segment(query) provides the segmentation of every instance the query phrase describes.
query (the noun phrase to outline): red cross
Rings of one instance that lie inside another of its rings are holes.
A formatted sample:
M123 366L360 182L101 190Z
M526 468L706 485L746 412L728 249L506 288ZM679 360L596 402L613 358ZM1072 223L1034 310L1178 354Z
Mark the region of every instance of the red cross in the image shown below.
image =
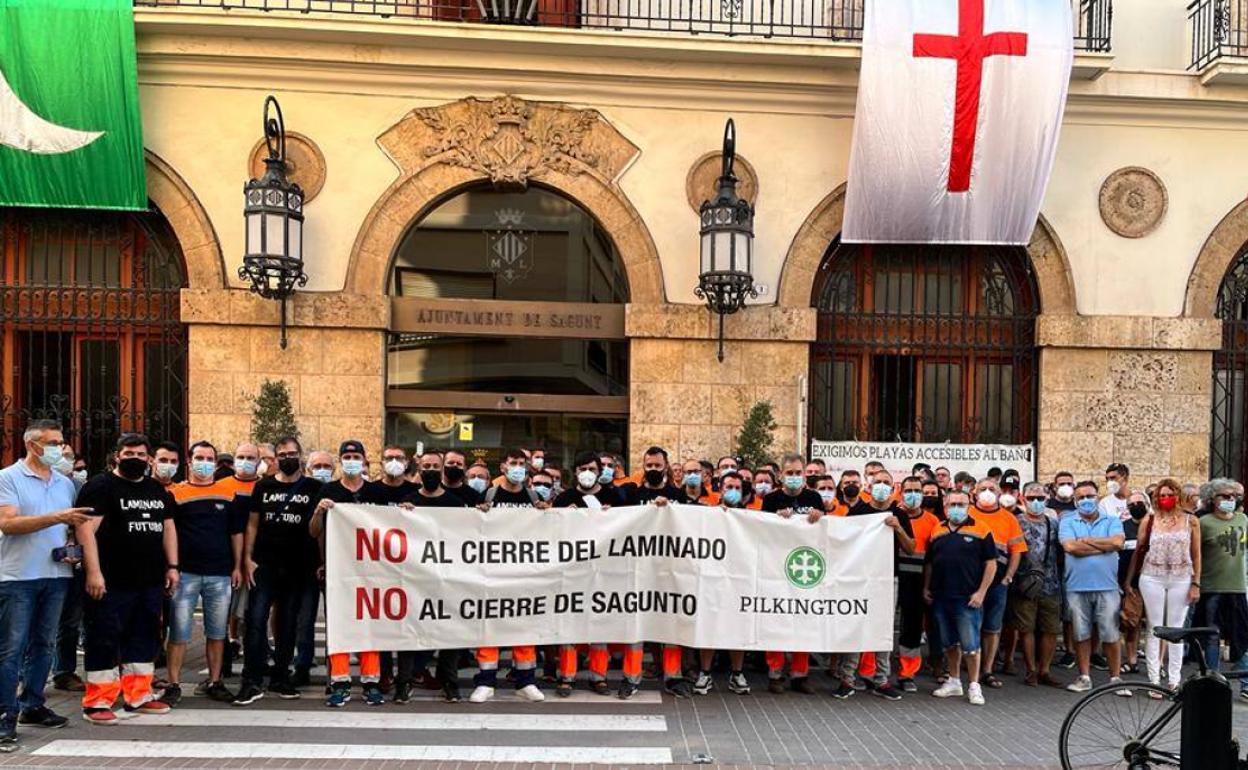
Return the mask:
M957 60L954 127L950 158L950 167L947 188L949 192L969 191L972 163L976 138L984 59L993 55L1026 56L1028 35L1020 32L997 32L984 35L984 0L959 0L958 35L914 34L913 55L917 57L951 58Z

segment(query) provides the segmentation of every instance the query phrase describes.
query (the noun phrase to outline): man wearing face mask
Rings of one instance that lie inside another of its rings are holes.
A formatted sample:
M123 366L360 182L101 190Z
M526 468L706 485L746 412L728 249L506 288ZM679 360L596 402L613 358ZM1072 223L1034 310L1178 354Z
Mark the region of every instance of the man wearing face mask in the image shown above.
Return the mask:
M1229 478L1214 478L1208 485L1209 496L1205 502L1212 512L1199 519L1201 544L1201 563L1200 597L1195 608L1193 625L1218 628L1218 639L1205 641L1206 664L1215 672L1220 666L1220 649L1219 640L1228 644L1230 653L1228 668L1241 671L1248 669L1248 586L1245 579L1248 542L1248 516L1238 506L1236 483ZM1178 497L1173 490L1162 490L1157 505L1172 510L1178 507ZM1240 697L1248 700L1248 680L1240 679Z
M954 477L954 488L966 494L968 498L973 500L975 492L976 478L970 474L964 471L958 471Z
M1014 513L1001 507L998 484L990 479L984 479L976 485L975 505L971 515L979 525L991 532L998 552L998 568L983 604L982 647L983 651L982 682L991 688L1001 688L1003 684L992 671L1003 628L1009 588L1017 572L1022 556L1028 550L1020 524Z
M806 465L802 456L797 454L787 454L781 460L781 488L770 493L763 500L762 511L776 514L786 519L796 515L806 517L810 523L816 523L824 514L823 498L814 490L806 487L805 480ZM814 688L809 682L809 652L791 652L789 689L802 694L814 694ZM769 671L769 692L780 695L785 691L784 664L786 653L782 651L770 651L765 654Z
M1047 507L1044 485L1038 482L1030 482L1024 488L1025 511L1018 518L1028 549L1021 563L1023 580L1015 583L1007 611L1009 628L1021 639L1026 670L1025 683L1029 686L1045 685L1060 686L1049 672L1056 645L1057 636L1061 629L1061 573L1059 561L1060 547L1057 516ZM1006 661L1013 660L1013 650L1007 646Z
M177 444L170 442L160 442L155 449L150 475L154 478L163 486L167 488L173 484L178 473L179 467L180 449Z
M979 679L981 659L980 650L983 603L997 569L997 551L991 532L977 523L969 514L969 496L959 489L945 495L946 520L934 530L930 539L921 546L925 555L924 596L932 607L950 676L932 694L938 698L962 697L964 691L960 676L961 664L964 657L970 680L966 692L970 705L984 705L985 701Z
M761 501L775 489L776 481L776 477L770 469L762 468L754 472L753 479L753 492L754 496L759 502L759 509L761 509Z
M249 516L251 492L259 478L260 453L256 444L244 441L235 448L235 474L222 481L230 486L232 493L231 509L233 518L239 521L244 529ZM223 678L233 677L233 662L242 656L242 626L246 612L248 588L245 579L241 585L235 588L230 598L229 642L226 647L222 674Z
M305 596L317 590L316 575L320 559L317 541L311 536L310 525L321 491L322 483L304 475L300 443L293 437L286 437L276 443L277 474L258 481L253 490L244 543L244 577L251 588L246 619L246 651L241 685L233 703L238 706L250 705L265 695L263 685L268 655L267 633L270 614L276 610L278 619L268 691L283 699L300 698L299 690L290 683L290 665L294 657L300 613Z
M1075 510L1074 495L1074 478L1072 473L1067 471L1060 471L1055 474L1051 488L1052 493L1046 504L1049 509L1054 511L1060 519L1066 514Z
M447 492L457 496L467 506L474 507L481 502L481 494L466 483L466 477L467 461L464 453L456 449L447 449L443 458L443 486Z
M530 507L542 509L551 507L532 486L527 486L529 458L523 449L508 449L500 466L502 482L487 489L480 507L483 510ZM536 683L536 648L532 644L512 647L512 661L515 687L518 697L531 702L539 702L545 699ZM483 703L493 699L496 690L499 653L498 647L482 647L475 650L480 672L474 677L474 689L468 700L472 703ZM547 475L545 484L548 494L551 482Z
M847 515L848 509L838 501L836 483L832 476L826 475L817 482L815 489L822 499L824 511L827 515L842 516Z
M604 509L622 504L615 486L604 486L601 480L602 473L599 459L593 452L580 452L575 458L575 486L565 490L554 500L554 507L558 508L571 507Z
M1133 492L1129 495L1127 508L1128 518L1122 521L1125 539L1119 560L1119 584L1123 589L1120 607L1120 630L1126 655L1124 670L1129 673L1138 673L1138 655L1140 628L1145 611L1145 606L1141 594L1133 588L1138 581L1131 573L1132 562L1139 545L1140 532L1143 521L1151 512L1148 498L1143 493ZM1172 624L1159 617L1153 626L1167 626ZM1094 666L1101 668L1094 659ZM1178 625L1182 625L1181 618Z
M278 464L276 456L276 450L273 444L267 443L262 443L257 446L257 450L259 461L257 468L257 472L260 477L272 477L277 474Z
M805 480L807 488L815 490L820 479L827 475L827 470L826 463L820 459L812 459L806 464L805 471Z
M661 448L651 446L643 456L643 478L641 484L628 489L629 495L628 505L642 505L652 502L663 504L667 502L683 503L687 501L682 491L668 482L669 467L667 452Z
M692 504L706 505L711 506L719 504L719 494L712 491L705 484L705 477L700 463L694 459L684 463L684 472L682 482L682 491L686 500Z
M406 450L396 444L384 447L382 454L382 475L370 493L374 498L369 502L382 505L398 505L418 491L419 485L409 481L406 477L408 466Z
M175 707L181 699L181 670L194 619L193 614L202 601L205 650L210 677L200 691L217 701L228 702L234 697L221 680L228 625L230 592L241 584L241 560L245 523L235 515L233 507L233 486L228 480L216 480L216 448L205 440L192 445L188 454L189 473L186 482L174 485L170 490L177 504L173 519L180 535L178 560L182 575L172 601L172 613L167 650L169 684L160 700Z
M837 486L837 498L839 515L846 515L851 507L857 504L861 499L862 489L861 476L856 470L848 469L842 473Z
M899 520L903 515L914 538L914 548L910 552L900 548L897 553L897 598L900 615L900 629L898 639L898 686L903 692L912 693L919 691L914 681L922 662L921 646L927 605L924 599L922 578L924 558L917 545L919 541L927 542L940 522L935 515L924 508L923 482L919 476L910 476L902 480Z
M720 504L727 509L742 510L743 490L743 478L736 470L729 470L720 477ZM700 649L699 654L699 671L692 687L694 693L698 695L708 695L714 687L711 671L716 649ZM739 695L749 694L750 688L743 671L744 663L744 652L739 650L728 651L731 670L728 685L730 691ZM782 670L784 662L782 653L767 653L767 660L769 669L776 667ZM779 661L774 660L775 655L779 655ZM795 655L794 668L798 664Z
M308 687L311 683L310 675L315 652L316 618L320 608L320 596L324 582L324 545L318 542L318 560L314 580L309 582L300 601L300 614L298 619L296 637L296 654L293 662L294 674L289 683L296 688ZM306 474L322 484L322 489L333 480L335 469L334 457L326 450L314 450L307 453Z
M477 461L467 468L465 475L465 485L483 499L484 494L490 486L490 480L488 467L484 463Z
M94 724L115 724L118 718L112 707L120 695L127 715L169 713L169 705L153 699L152 684L163 598L175 591L179 583L178 540L174 518L176 503L167 490L148 476L150 441L141 434L123 434L117 443L117 470L91 479L78 496L78 506L92 508L91 519L77 526L77 537L83 548L88 600L84 606L87 688L82 701L84 719Z
M1127 499L1131 492L1129 484L1129 471L1126 465L1121 463L1113 463L1106 468L1105 474L1107 494L1101 499L1100 504L1101 509L1106 515L1115 516L1121 521L1127 520L1129 516Z
M325 545L325 520L336 503L372 503L370 492L374 485L365 479L366 455L361 441L347 440L339 446L339 460L343 475L337 481L323 482L318 502L309 526L310 535L317 539L323 560ZM328 656L330 690L325 699L328 707L343 707L351 700L350 653L335 653ZM375 651L358 651L361 685L367 705L381 705L385 700L380 687L381 664L379 652ZM316 453L311 454L309 464L315 474Z
M85 575L80 561L73 565L73 575L65 595L57 632L55 658L53 672L53 686L57 690L79 692L85 690L85 685L77 674L77 651L81 633ZM72 446L66 442L62 448L62 458L52 469L70 478L74 485L75 496L88 479L84 460L77 457ZM71 528L65 545L76 545Z
M914 535L909 514L903 504L895 498L891 477L886 470L876 471L871 485L869 502L859 502L849 508L848 516L868 515L886 513L885 525L894 530L896 548L895 563L895 576L900 577L903 557L914 553ZM901 691L889 682L891 650L875 651L873 666L866 667L871 679L870 689L876 695L891 701L901 700ZM859 669L862 654L851 654L841 656L840 675L841 681L839 687L831 694L840 699L848 698L854 690L854 678ZM917 509L921 503L921 481L912 475L910 479L911 499Z
M1120 603L1118 576L1119 553L1126 539L1122 523L1117 517L1103 513L1098 504L1098 488L1092 480L1076 484L1075 495L1077 514L1060 520L1059 537L1066 555L1066 581L1067 601L1071 610L1079 671L1079 678L1066 687L1073 692L1085 692L1093 688L1090 675L1093 627L1097 630L1107 658L1112 684L1120 681L1119 611Z

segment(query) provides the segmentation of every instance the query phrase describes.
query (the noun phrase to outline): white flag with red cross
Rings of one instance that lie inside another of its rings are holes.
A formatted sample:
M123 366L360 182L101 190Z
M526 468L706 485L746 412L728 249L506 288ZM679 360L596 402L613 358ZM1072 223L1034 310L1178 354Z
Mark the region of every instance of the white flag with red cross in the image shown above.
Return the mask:
M842 237L845 242L1027 244L1035 226L1055 155L1073 59L1072 0L867 0L863 52Z

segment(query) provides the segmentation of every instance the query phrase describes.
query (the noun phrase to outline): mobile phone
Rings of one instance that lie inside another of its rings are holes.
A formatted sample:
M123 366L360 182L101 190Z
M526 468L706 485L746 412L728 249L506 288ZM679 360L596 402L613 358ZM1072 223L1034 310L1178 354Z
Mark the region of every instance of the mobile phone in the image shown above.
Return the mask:
M83 559L83 547L79 544L73 544L52 549L52 561L63 562L77 561Z

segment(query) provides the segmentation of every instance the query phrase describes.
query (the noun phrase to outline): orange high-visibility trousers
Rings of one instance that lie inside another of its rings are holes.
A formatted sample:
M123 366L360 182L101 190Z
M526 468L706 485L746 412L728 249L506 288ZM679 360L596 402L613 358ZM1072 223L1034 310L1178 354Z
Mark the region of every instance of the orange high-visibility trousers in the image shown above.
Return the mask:
M609 662L609 652L607 644L603 643L588 644L589 668L589 677L592 682L605 681ZM558 676L561 681L570 683L575 680L578 670L578 662L579 648L586 645L562 645L559 652Z
M360 682L369 684L380 682L380 651L359 652ZM349 683L351 679L350 672L350 653L336 653L329 655L329 679L331 683Z
M536 647L532 645L512 647L512 660L513 676L516 690L536 682ZM476 651L479 670L474 679L474 686L496 687L499 656L499 647L480 647Z
M805 652L791 652L790 675L795 678L803 678L809 675L809 653ZM765 657L769 673L769 679L779 679L783 678L784 667L786 652L766 652Z

